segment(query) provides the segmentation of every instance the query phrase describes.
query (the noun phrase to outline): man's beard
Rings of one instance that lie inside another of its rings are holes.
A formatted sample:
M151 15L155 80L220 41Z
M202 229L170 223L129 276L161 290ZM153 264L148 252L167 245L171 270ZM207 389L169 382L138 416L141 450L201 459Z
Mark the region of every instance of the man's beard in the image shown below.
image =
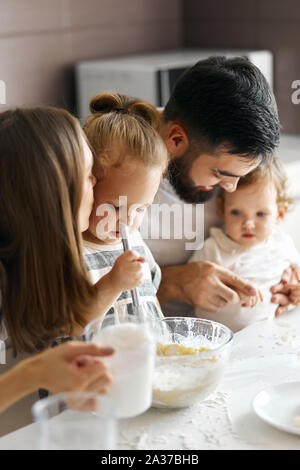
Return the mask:
M215 193L215 189L210 191L203 191L195 188L195 186L189 174L191 169L192 164L192 160L186 157L188 156L183 154L183 156L172 159L168 167L168 178L170 183L176 192L180 199L188 203L204 203L211 199Z

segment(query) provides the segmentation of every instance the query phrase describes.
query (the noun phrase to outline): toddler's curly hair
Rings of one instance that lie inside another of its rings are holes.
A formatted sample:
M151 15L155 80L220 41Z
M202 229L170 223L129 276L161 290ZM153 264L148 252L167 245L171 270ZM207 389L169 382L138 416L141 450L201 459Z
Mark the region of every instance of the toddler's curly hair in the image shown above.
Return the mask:
M287 204L289 208L289 206L293 203L293 199L289 193L288 182L287 174L286 173L283 162L277 157L272 157L274 158L270 161L262 164L246 175L240 178L239 183L238 181L237 189L251 185L261 181L269 181L273 182L277 195L277 204ZM224 204L225 190L221 189L218 197Z

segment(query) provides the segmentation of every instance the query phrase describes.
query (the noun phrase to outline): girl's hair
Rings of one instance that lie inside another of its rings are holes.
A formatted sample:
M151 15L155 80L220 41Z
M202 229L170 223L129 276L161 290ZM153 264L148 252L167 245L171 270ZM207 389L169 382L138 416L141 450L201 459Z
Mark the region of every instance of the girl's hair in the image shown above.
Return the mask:
M264 163L259 166L245 176L240 178L239 183L238 181L237 189L248 186L263 181L268 181L273 183L276 191L277 197L277 204L281 204L284 203L290 205L293 201L292 197L289 195L288 186L288 180L284 166L281 160L277 157L273 157L270 162ZM225 190L221 189L219 197L224 201L224 191Z
M78 227L78 216L83 190L83 149L82 142L83 134L79 122L66 111L54 108L42 107L31 109L16 109L0 113L0 291L2 295L2 308L0 314L0 322L3 318L15 352L21 351L33 352L48 346L51 340L62 332L70 334L74 323L84 325L83 313L94 295L94 288L90 282L81 251L81 234Z
M150 167L160 167L165 170L168 160L167 150L163 141L159 134L161 123L160 115L154 106L138 99L115 93L102 93L94 96L90 102L90 109L91 113L85 125L84 130L93 149L95 158L94 173L98 179L104 178L110 168L118 168L131 161L138 161Z

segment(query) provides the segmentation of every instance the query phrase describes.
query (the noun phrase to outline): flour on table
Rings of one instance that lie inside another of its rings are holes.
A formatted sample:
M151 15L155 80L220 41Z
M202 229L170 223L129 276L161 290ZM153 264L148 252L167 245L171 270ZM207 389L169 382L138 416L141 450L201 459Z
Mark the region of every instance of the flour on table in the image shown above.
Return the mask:
M159 449L197 450L204 449L219 449L225 446L232 441L232 438L239 439L233 430L232 423L228 408L228 402L229 398L228 394L220 390L218 390L207 399L201 402L196 403L190 407L173 411L162 409L151 409L143 416L138 417L142 424L139 428L136 421L131 431L130 421L128 419L124 424L125 428L120 432L120 439L118 444L130 449L144 449L148 450Z
M284 327L289 328L292 326L290 323L282 321L276 321L276 323L275 324L280 327Z

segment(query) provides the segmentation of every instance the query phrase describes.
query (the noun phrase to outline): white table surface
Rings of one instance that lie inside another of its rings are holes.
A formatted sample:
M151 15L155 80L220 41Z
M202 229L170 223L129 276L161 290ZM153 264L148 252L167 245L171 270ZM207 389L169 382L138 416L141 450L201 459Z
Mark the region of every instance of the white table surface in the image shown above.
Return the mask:
M230 360L226 371L217 391L206 400L189 408L175 411L151 409L138 417L119 421L118 449L140 449L153 450L157 449L180 450L227 449L300 449L300 437L277 430L258 418L252 409L252 400L257 392L269 385L275 385L283 382L300 380L300 307L272 321L264 321L248 327L234 335L234 342ZM34 449L36 445L36 426L32 424L0 438L0 449Z

